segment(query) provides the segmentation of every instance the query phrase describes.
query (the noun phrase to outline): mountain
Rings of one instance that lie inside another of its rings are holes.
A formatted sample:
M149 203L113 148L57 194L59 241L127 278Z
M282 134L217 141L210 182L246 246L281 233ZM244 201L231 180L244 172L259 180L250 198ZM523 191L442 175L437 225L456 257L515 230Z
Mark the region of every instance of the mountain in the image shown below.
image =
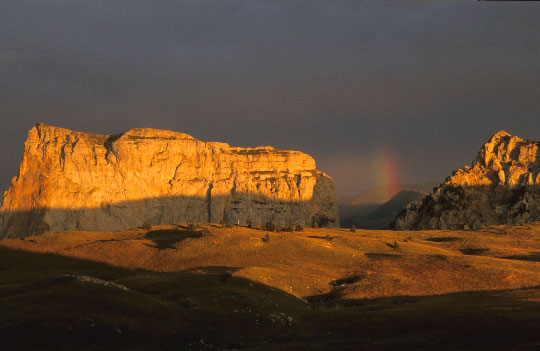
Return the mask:
M428 193L432 192L433 188L440 184L433 181L420 184L396 184L368 189L356 195L347 197L342 197L338 199L340 218L341 221L348 218L356 216L366 216L400 192L404 190L424 193Z
M142 226L147 222L152 225L194 222L214 223L224 221L232 223L261 225L270 222L282 226L292 225L334 227L339 226L333 179L316 169L314 158L302 152L279 150L267 146L252 148L232 147L225 143L200 141L184 133L145 128L133 129L119 135L94 135L37 123L29 132L19 173L6 193L0 211L0 237L23 237L51 231L73 230L108 231Z
M398 213L408 205L414 203L421 201L427 194L427 193L415 191L402 190L388 201L368 212L364 214L360 214L341 220L341 227L349 227L353 225L358 228L371 229L386 229L390 227L390 223L394 220Z
M485 226L503 224L521 224L540 220L540 143L513 136L504 131L498 131L488 142L483 145L471 167L467 166L454 171L432 195L425 198L419 206L411 205L396 218L395 228L399 230L414 229L477 229Z
M439 182L431 181L419 184L393 184L385 186L367 189L353 196L347 196L339 198L338 202L340 206L351 206L369 204L381 204L389 200L399 192L404 190L429 193L432 192L433 188L440 185Z

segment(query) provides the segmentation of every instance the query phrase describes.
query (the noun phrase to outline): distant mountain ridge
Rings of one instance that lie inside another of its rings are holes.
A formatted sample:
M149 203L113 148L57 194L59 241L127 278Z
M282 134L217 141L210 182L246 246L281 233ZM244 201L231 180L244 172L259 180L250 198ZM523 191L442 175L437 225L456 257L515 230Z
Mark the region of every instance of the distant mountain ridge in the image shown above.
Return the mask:
M389 229L391 224L399 213L408 205L412 203L419 203L428 193L416 191L402 190L389 200L381 205L375 207L369 211L346 218L341 219L340 222L342 227L349 227L353 225L358 228L367 229Z
M368 228L372 229L387 228L387 224L393 221L395 217L410 201L406 201L405 195L400 195L393 202L390 201L402 191L420 193L412 198L422 197L433 191L433 188L440 184L433 181L429 181L421 184L395 184L384 187L380 187L368 189L356 195L338 199L340 215L340 222L342 227L349 227L353 222L359 228ZM372 218L371 214L375 212L389 214L393 211L386 213L388 206L395 206L399 203L400 207L391 219L386 224L386 219L382 220L383 215L375 214L376 218ZM389 202L395 205L382 206Z
M357 194L358 195L341 197L337 200L339 205L351 206L363 204L381 204L389 200L402 190L430 193L434 187L439 186L440 182L430 181L419 184L392 184L387 186L372 188L368 189Z

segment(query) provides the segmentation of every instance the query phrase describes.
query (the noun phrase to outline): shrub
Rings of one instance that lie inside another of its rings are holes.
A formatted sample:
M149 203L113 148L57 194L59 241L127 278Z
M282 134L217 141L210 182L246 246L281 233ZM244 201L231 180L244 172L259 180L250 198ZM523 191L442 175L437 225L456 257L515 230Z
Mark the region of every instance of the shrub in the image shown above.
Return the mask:
M143 226L145 228L143 229L150 230L151 230L152 227L149 221L147 220L146 220Z
M293 227L291 226L287 226L284 231L290 232L294 231Z
M298 224L297 226L296 224L295 230L298 231L303 231L303 229L302 225Z
M355 225L351 225L350 230L350 232L354 232L352 233L356 232L356 228Z
M276 226L272 223L274 222L267 222L265 226L266 230L270 231L274 231L276 230Z

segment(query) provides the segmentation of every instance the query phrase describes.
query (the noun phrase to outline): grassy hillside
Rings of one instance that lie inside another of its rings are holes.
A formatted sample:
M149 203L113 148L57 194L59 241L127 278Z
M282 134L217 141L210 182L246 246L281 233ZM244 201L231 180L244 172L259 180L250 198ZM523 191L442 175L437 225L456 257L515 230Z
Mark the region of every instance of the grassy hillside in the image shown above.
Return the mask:
M52 233L41 236L0 242L0 335L2 342L22 348L57 348L175 349L196 350L219 349L287 350L426 349L451 350L462 348L485 349L502 348L529 349L540 345L540 241L540 226L496 227L474 232L436 231L419 232L359 231L353 233L343 229L311 229L300 232L268 232L244 227L224 228L220 226L204 225L190 231L187 226L168 226L103 233L81 232Z

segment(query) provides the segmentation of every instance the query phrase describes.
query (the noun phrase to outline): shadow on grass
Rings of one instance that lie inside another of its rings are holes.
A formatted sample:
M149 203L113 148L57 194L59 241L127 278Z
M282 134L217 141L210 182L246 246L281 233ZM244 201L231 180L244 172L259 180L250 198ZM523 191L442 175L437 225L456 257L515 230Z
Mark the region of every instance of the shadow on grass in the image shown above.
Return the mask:
M57 255L16 250L0 247L0 307L0 337L4 345L14 344L20 349L178 349L183 350L230 349L334 350L388 350L399 349L446 350L533 349L540 344L540 304L532 299L540 297L540 288L467 292L427 296L398 296L349 300L344 295L348 286L360 282L362 277L352 276L334 280L334 288L327 293L304 297L309 304L285 292L248 279L232 276L224 283L222 274L236 271L238 267L212 266L177 272L157 272L141 269L130 269L112 266L105 263ZM128 287L129 291L75 279L57 279L66 275L83 275L110 281Z
M536 262L540 262L540 252L532 252L528 255L513 255L500 257L500 258L505 259L516 260L529 261Z
M187 239L192 238L198 238L203 237L204 231L200 230L176 229L164 229L162 230L153 230L148 232L144 237L145 239L149 239L153 241L155 245L154 247L158 248L158 250L169 249L175 249L175 244Z
M403 257L403 255L396 254L382 253L365 253L365 256L369 258L374 260L377 259L399 259Z
M329 236L308 236L308 238L319 239L330 241L331 241L336 237L331 236L327 235Z
M296 322L299 312L306 308L306 302L285 292L248 279L234 276L239 267L211 266L176 272L156 272L148 270L117 267L104 263L47 253L37 253L0 247L0 307L0 337L4 345L17 345L18 349L168 349L197 350L208 349L211 343L214 347L232 349L255 346L266 340L290 340L292 325L277 323L270 317L278 308L267 307L270 300Z
M365 327L369 329L368 335L376 339L378 334L383 344L396 345L400 337L396 333L426 333L424 341L431 340L428 344L447 345L484 350L486 346L501 343L511 345L516 345L524 342L524 338L532 338L523 328L540 331L540 320L536 319L540 312L540 303L526 300L528 296L540 297L540 286L517 289L460 292L437 295L421 295L415 296L403 295L358 299L345 298L346 286L336 286L331 292L305 297L307 301L325 311L332 310L335 315L345 316L353 309L366 319ZM369 325L374 319L383 316L388 324ZM347 328L340 322L327 328L337 333L340 328ZM470 322L479 327L474 332L466 325ZM533 322L534 326L528 325L520 316ZM444 318L435 315L444 310ZM535 342L540 342L540 337L535 336ZM502 334L495 334L497 330Z
M356 275L354 275L352 276L340 279L333 280L329 283L331 286L338 287L340 286L353 284L360 281L360 280L364 278L364 276Z
M427 240L425 241L438 242L449 242L460 241L464 240L462 238L454 237L431 237L424 240Z
M467 247L469 248L465 248L458 250L461 252L465 255L481 255L490 251L490 249L488 248L475 248Z
M234 273L243 268L244 267L224 266L205 266L203 267L198 267L188 270L190 272L199 273L197 272L202 272L206 274L220 275L221 274L228 272Z
M392 243L384 242L384 244L393 249L398 249L399 247L399 245L397 241L395 241Z
M326 293L308 296L304 297L305 300L314 305L318 305L322 306L327 304L334 303L343 297L344 287L337 287Z
M412 296L396 296L356 299L346 298L347 287L339 286L327 293L305 297L318 312L317 323L313 323L312 333L332 335L336 340L341 340L343 349L362 349L359 345L371 350L454 350L458 349L477 350L507 349L526 350L536 350L540 344L540 318L540 304L527 298L540 298L540 286L518 289L483 291L470 291L436 295ZM357 344L353 344L351 335L355 335ZM365 344L365 338L371 341ZM350 324L354 320L357 324Z

